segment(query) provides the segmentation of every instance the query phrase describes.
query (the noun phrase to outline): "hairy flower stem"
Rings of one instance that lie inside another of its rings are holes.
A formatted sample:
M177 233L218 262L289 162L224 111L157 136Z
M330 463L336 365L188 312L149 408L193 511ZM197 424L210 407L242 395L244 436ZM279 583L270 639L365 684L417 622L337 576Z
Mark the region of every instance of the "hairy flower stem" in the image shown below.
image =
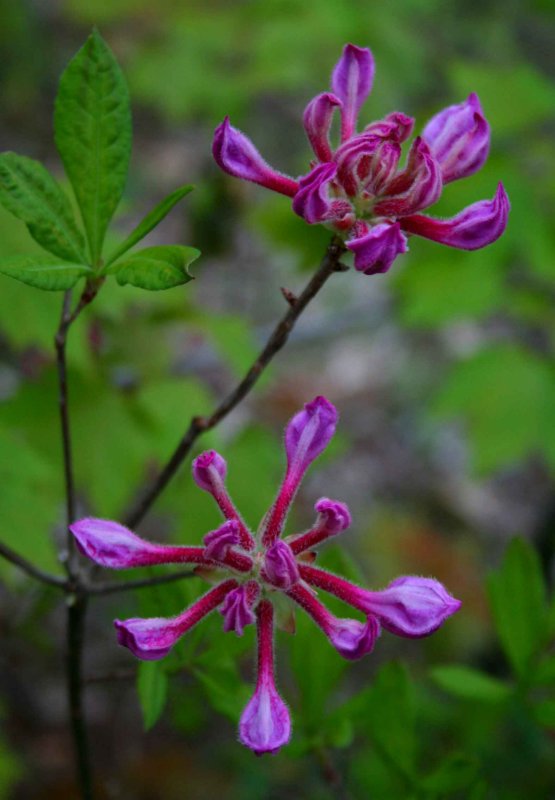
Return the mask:
M208 417L194 417L170 458L151 486L139 499L136 505L127 515L126 524L133 529L140 523L174 475L192 448L197 439L206 431L215 427L240 403L251 390L265 369L277 353L284 347L295 324L306 307L333 274L347 269L339 260L345 251L344 243L335 236L330 243L321 264L297 299L289 299L289 308L272 332L265 346L241 381L224 399Z

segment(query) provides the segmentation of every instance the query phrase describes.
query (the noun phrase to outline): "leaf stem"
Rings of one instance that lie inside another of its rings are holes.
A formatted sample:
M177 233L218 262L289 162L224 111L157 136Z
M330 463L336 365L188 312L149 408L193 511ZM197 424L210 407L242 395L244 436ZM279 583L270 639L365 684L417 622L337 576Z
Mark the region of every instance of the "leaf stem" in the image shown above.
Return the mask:
M168 461L150 487L139 498L138 502L127 515L125 524L132 528L136 527L146 515L158 497L170 481L201 434L215 427L238 405L251 390L267 366L286 343L298 319L306 307L333 274L348 269L339 261L345 250L343 242L335 236L328 247L324 258L298 298L288 298L289 308L272 332L266 344L241 381L223 400L209 416L192 418L187 429Z

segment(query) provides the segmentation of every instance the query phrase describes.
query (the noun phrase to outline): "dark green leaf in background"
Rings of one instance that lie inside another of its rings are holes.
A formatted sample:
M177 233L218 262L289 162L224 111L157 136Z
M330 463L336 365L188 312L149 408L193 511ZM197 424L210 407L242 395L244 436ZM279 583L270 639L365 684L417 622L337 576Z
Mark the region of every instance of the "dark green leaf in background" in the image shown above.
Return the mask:
M84 239L75 222L69 201L55 180L41 163L32 159L9 152L0 155L0 201L5 208L26 224L31 235L37 243L51 253L65 260L82 262L86 260Z
M491 703L501 702L512 695L512 687L500 680L478 670L462 665L448 665L435 668L431 671L432 678L436 684L449 693L463 699L481 701Z
M17 256L0 261L0 272L8 276L34 287L48 291L67 290L73 287L82 276L93 274L93 270L85 265L66 262L54 256Z
M137 287L153 291L171 288L188 282L194 278L186 269L200 255L200 251L192 247L173 245L175 246L162 246L146 248L135 253L125 260L114 265L109 268L109 273L115 273L117 281L121 285L130 284Z
M160 202L152 211L147 214L139 224L132 232L116 249L106 260L106 266L111 264L140 241L154 228L161 222L179 201L192 191L194 187L191 185L186 185L174 191Z
M94 31L70 63L61 78L56 102L54 119L56 144L76 195L87 234L92 262L96 264L100 257L106 229L120 200L126 180L131 149L131 116L128 89L123 75L112 53L98 32Z
M152 661L148 662L142 662L139 666L137 677L137 688L143 716L143 721L145 730L152 728L160 716L166 703L168 679L163 666L160 662Z
M532 546L523 539L517 538L510 543L500 569L489 577L488 588L496 628L506 654L516 674L522 679L528 678L531 660L545 642L547 615L545 588L538 556Z

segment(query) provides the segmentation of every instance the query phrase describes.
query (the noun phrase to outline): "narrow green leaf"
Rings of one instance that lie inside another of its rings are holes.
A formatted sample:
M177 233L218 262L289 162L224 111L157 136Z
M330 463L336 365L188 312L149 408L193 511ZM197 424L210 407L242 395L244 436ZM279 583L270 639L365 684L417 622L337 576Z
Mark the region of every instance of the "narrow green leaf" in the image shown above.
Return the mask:
M0 201L4 207L19 219L25 222L30 233L37 243L51 253L66 260L81 262L85 261L84 240L75 223L70 203L57 182L40 162L11 152L5 152L0 155Z
M439 793L443 796L448 793L467 789L477 780L479 764L476 760L462 753L454 753L447 756L436 770L425 778L422 782L422 788L428 792Z
M18 256L0 261L0 272L31 286L48 291L64 291L72 288L81 277L93 274L93 270L85 265L66 262L54 256Z
M61 77L54 115L55 141L78 201L87 235L92 262L96 264L100 257L107 226L120 200L127 176L131 147L131 116L128 89L122 72L113 54L96 29L70 63Z
M140 241L165 218L165 217L180 200L192 191L194 187L191 185L186 185L176 190L165 198L150 212L145 217L126 239L121 243L111 255L107 258L105 266L109 266Z
M528 678L531 659L544 644L547 626L547 611L544 581L538 556L533 547L523 539L515 538L510 543L500 569L489 577L488 588L496 628L506 654L516 674L522 678Z
M512 687L506 683L477 670L464 666L455 665L434 668L431 672L431 677L438 686L447 692L459 698L494 703L501 702L510 697L513 691Z
M538 665L533 674L532 681L534 685L543 686L555 686L555 655L551 655L545 657Z
M415 718L413 688L407 670L401 663L391 662L381 668L368 691L364 691L365 705L359 712L363 715L366 730L370 733L378 754L385 759L386 763L393 765L408 779L413 775L416 747Z
M555 729L555 699L551 698L541 701L533 706L533 713L534 717L538 723L548 728Z
M175 246L162 246L146 248L133 254L128 258L111 266L106 272L116 275L117 282L121 285L130 284L137 287L153 291L171 288L188 282L194 278L187 269L190 264L200 256L200 251L191 247L173 245Z
M137 677L137 689L142 710L144 729L149 730L157 722L165 706L167 697L167 676L161 663L153 661L147 661L140 664Z

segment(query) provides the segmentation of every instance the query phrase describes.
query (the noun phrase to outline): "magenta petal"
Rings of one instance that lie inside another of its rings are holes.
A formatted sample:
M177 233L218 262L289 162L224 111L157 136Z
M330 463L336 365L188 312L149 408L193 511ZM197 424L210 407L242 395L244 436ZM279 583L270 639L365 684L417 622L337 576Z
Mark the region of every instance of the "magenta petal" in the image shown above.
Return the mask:
M330 627L328 634L331 643L341 656L349 660L357 660L372 651L376 641L380 634L380 625L377 619L370 615L365 624L356 620L336 618Z
M214 587L200 598L181 614L173 618L132 618L124 621L118 620L114 621L119 644L128 648L138 658L145 660L157 660L163 658L172 648L178 640L182 636L203 618L221 604L228 593L237 587L237 582L233 580L226 580Z
M441 168L431 153L428 144L418 137L413 142L408 157L406 169L395 177L384 189L384 197L376 204L374 211L376 215L389 216L394 217L409 214L432 205L441 196L442 186Z
M202 453L193 461L192 470L193 478L199 487L208 492L212 493L214 485L214 476L225 482L227 471L227 465L225 459L213 449Z
M76 540L79 550L94 562L102 566L115 569L122 569L166 563L199 563L202 559L202 551L197 547L176 547L155 544L141 538L124 526L116 522L97 518L84 518L72 524L70 529Z
M390 139L398 143L401 143L408 139L414 127L414 119L401 112L392 112L383 119L373 122L366 126L364 130L365 134L377 135L384 138Z
M215 131L212 150L215 161L221 169L235 177L256 183L275 191L293 197L298 188L297 182L273 169L266 163L253 144L243 133L231 126L227 116Z
M412 215L402 218L400 222L404 231L424 237L452 247L468 250L478 249L492 243L500 237L506 228L510 204L502 183L500 183L493 199L480 201L471 205L452 218L443 220L421 215Z
M240 528L239 523L235 520L229 520L215 530L211 531L205 535L203 542L205 546L204 551L205 557L216 561L222 561L229 551L232 546L240 543Z
M288 424L285 433L285 448L287 457L289 473L302 474L308 467L325 449L335 432L338 416L335 406L323 396L317 396L314 400L306 404L303 409L294 416Z
M273 585L281 589L287 590L299 580L299 572L297 563L293 553L289 545L282 540L278 540L268 548L265 555L264 566L265 578Z
M392 581L386 589L380 592L368 592L366 606L368 612L376 615L384 627L391 632L404 637L419 638L431 634L450 616L460 609L461 602L450 595L440 582L434 579L412 576L404 576Z
M386 222L375 225L364 235L347 242L347 246L354 254L354 265L356 269L367 275L387 272L398 255L407 252L407 240L401 230L399 223L390 223Z
M144 660L159 660L168 654L181 635L178 626L174 624L172 620L164 618L152 618L146 619L133 618L123 621L115 620L114 625L116 629L118 643L126 647L138 658Z
M342 141L348 139L355 130L359 110L372 88L375 68L374 61L371 51L367 48L362 48L349 44L344 47L342 55L333 71L331 84L333 92L342 101Z
M307 175L300 179L299 188L293 200L293 211L311 224L318 223L329 219L332 214L332 201L329 196L329 185L335 176L337 168L334 163L324 163L317 166Z
M256 688L253 696L245 708L241 716L239 726L239 737L242 744L249 748L257 755L261 755L265 753L276 753L280 748L288 743L291 733L291 723L288 709L272 682L262 681Z
M331 93L324 93L317 96L307 105L303 117L304 127L315 154L319 160L323 162L330 161L332 157L332 151L329 139L329 134L334 112L337 107L341 106L341 101Z
M428 122L422 134L423 138L430 146L431 151L441 167L443 183L471 175L481 167L487 158L490 144L490 128L485 118L477 95L473 93L463 103L450 106L437 114Z
M244 584L229 592L219 610L224 618L224 624L223 628L225 632L234 631L238 636L242 636L246 625L254 623L256 619L255 615L252 609L257 600L260 593L259 587L256 581L252 580Z
M315 505L315 509L319 516L318 526L324 528L329 535L335 535L342 532L348 528L351 524L352 519L348 508L345 503L327 498L320 498Z

